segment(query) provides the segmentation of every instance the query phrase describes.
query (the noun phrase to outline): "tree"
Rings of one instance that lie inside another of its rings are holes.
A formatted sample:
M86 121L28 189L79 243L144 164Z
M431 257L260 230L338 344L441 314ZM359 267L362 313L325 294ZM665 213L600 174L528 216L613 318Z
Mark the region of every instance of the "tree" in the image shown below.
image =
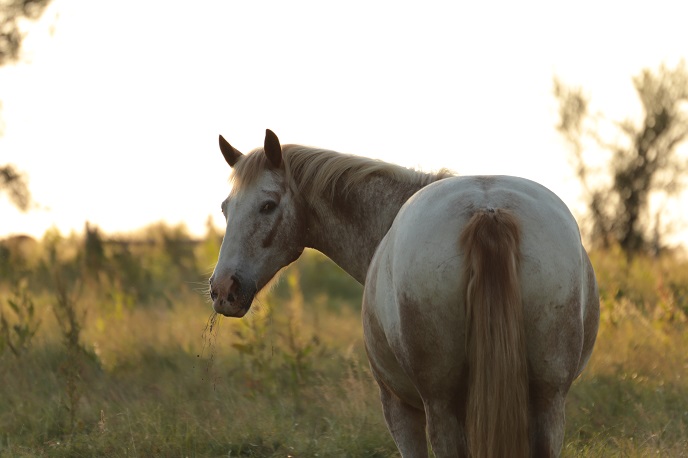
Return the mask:
M23 35L21 29L21 21L24 19L30 19L34 20L40 17L51 0L0 0L0 66L16 61L19 57Z
M667 198L676 197L685 187L684 180L688 174L688 160L677 153L677 149L688 137L688 70L683 60L674 69L663 65L656 71L645 69L632 80L642 106L643 116L639 123L629 119L615 123L615 137L622 140L605 140L611 135L603 135L603 115L589 113L589 101L580 88L567 87L555 77L554 94L559 103L559 122L557 129L571 147L571 157L589 207L593 242L606 246L617 243L628 256L644 250L662 248L660 223L661 210L654 209L653 215L649 206L651 196L661 194ZM611 156L599 170L585 158L600 150L610 152Z
M24 211L28 210L31 202L31 199L25 175L17 171L13 165L6 165L4 166L0 166L0 191L5 191L8 195L10 200L19 210Z
M0 66L16 61L19 57L23 35L21 29L21 20L26 19L38 19L51 0L0 0ZM9 195L10 201L20 210L25 211L29 208L31 200L26 177L12 165L0 166L0 192L5 192Z

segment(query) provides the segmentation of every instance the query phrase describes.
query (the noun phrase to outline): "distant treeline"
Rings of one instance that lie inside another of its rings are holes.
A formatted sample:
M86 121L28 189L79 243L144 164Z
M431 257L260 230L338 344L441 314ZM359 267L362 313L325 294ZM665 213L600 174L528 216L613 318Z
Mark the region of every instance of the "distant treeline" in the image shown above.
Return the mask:
M207 282L216 262L223 235L210 224L204 237L193 237L184 226L155 223L129 234L105 235L96 226L86 225L84 233L64 236L55 229L48 230L39 241L22 235L0 240L0 292L10 292L18 283L25 284L34 293L54 291L55 279L95 289L112 302L130 307L162 302L169 304L182 293L207 294ZM688 263L681 253L667 253L661 256L626 258L621 248L593 250L591 255L600 287L602 302L624 300L644 312L667 314L684 319L688 316ZM306 304L325 298L329 307L360 307L362 287L331 261L316 251L308 250L292 268L297 270L300 288ZM278 282L273 293L278 299L288 287Z
M210 224L204 237L193 237L184 226L156 223L128 234L106 235L96 226L87 223L82 234L63 235L56 229L49 229L40 240L25 236L14 236L0 240L0 289L8 291L21 281L35 292L52 290L57 277L70 284L75 283L101 289L105 295L130 306L162 301L170 303L177 294L194 291L201 295L206 294L207 282L216 262L223 235ZM317 252L307 251L297 264L301 286L306 300L326 295L332 298L331 304L347 303L359 308L362 288L339 268ZM279 284L274 293L280 294Z

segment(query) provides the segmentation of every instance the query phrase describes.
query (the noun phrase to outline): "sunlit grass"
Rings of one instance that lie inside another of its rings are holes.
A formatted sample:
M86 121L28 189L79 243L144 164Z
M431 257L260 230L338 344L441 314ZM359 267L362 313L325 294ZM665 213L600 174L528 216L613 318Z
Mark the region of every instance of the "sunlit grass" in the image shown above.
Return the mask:
M603 301L602 320L594 353L586 370L574 384L567 400L567 441L564 451L565 456L597 457L602 456L688 456L688 333L688 327L683 320L668 321L649 318L624 299L615 302Z
M179 281L194 262L189 256L173 275L158 265L171 259L142 251L136 256L148 256L143 264L156 265L156 275L111 272L98 278L86 276L63 252L64 274L70 281L70 305L80 321L79 349L71 354L55 318L56 290L37 281L50 276L33 266L27 282L34 306L33 315L16 316L3 307L9 320L39 330L26 340L26 349L16 356L6 349L0 356L0 457L74 456L213 456L276 457L299 456L344 457L390 457L399 456L383 420L377 389L369 371L363 346L359 301L360 287L312 252L288 271L274 291L259 297L255 311L241 320L214 316L209 302L192 281ZM604 457L688 456L688 327L683 293L688 282L688 266L682 261L638 259L629 265L615 252L593 254L602 292L602 319L596 347L585 373L573 384L567 402L567 425L563 456ZM141 292L120 280L149 281L162 295ZM0 282L0 305L13 295L13 284Z
M0 360L1 382L4 387L0 400L0 455L16 456L394 456L395 448L383 423L376 388L365 363L358 312L347 309L331 313L321 303L316 314L303 309L304 303L261 298L262 309L244 321L221 318L204 335L212 311L202 296L187 295L170 307L162 304L116 311L91 306L96 299L87 291L81 295L79 308L89 306L83 324L82 343L95 357L85 357L78 384L80 392L76 426L70 433L66 383L59 367L68 358L59 338L59 330L49 314L49 297L39 299L43 307L41 333L34 342L32 350L18 359L5 356Z

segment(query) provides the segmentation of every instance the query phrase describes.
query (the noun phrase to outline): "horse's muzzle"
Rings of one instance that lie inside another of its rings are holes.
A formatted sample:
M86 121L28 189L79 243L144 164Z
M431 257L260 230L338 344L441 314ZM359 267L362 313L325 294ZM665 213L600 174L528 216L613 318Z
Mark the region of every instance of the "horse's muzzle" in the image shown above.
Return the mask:
M213 302L213 307L216 312L229 317L242 317L247 313L250 308L256 293L256 289L251 282L247 282L238 275L238 273L226 274L216 277L214 274L210 279L210 295Z

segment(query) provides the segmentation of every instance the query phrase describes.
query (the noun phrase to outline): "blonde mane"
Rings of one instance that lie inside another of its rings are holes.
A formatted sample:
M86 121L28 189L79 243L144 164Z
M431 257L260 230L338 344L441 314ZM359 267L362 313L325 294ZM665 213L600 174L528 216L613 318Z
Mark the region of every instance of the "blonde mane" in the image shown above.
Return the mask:
M283 161L287 179L291 187L307 199L314 196L334 195L336 187L346 192L372 175L386 177L394 181L422 187L435 181L455 175L450 171L444 168L434 173L427 173L374 159L322 149L298 145L291 144L282 146ZM260 173L270 166L262 148L258 148L243 156L235 165L230 179L233 193L239 192L256 181Z

